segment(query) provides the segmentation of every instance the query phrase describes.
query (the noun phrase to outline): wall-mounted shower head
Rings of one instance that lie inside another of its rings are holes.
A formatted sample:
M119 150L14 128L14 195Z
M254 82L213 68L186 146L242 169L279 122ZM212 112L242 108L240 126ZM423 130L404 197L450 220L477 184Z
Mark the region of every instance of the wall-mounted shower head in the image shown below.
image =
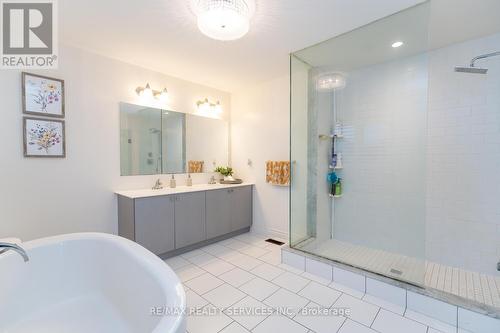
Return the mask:
M149 128L149 133L152 134L157 134L161 132L159 129L155 128Z
M478 60L500 55L500 51L495 52L481 55L476 57L472 59L469 67L455 67L455 72L465 73L480 74L486 74L489 70L485 68L479 68L475 66L475 62L478 61Z
M488 70L488 69L483 68L471 67L455 67L455 72L465 73L478 74L487 74Z

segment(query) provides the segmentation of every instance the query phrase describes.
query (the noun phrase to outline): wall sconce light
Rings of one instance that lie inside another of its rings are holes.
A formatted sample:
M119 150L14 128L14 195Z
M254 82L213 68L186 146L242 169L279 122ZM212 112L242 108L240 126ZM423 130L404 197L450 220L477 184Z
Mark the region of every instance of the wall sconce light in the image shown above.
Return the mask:
M218 116L222 114L222 107L219 100L215 103L211 103L208 99L209 98L205 98L205 100L201 100L196 103L198 108L198 111L202 114L213 116L213 115Z
M168 94L168 90L165 88L161 91L151 89L151 88L148 82L145 87L141 87L141 86L137 87L136 90L137 95L143 98L148 99L152 99L153 97L163 103L167 103L169 95Z

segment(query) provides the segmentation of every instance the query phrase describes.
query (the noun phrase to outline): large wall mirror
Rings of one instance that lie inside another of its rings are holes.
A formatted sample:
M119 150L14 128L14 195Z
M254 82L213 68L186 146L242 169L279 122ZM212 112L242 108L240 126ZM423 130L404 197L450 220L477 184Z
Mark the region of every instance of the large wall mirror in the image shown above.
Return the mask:
M229 138L227 121L194 115L124 103L120 103L120 138L121 176L164 174L213 172L215 165L228 165Z

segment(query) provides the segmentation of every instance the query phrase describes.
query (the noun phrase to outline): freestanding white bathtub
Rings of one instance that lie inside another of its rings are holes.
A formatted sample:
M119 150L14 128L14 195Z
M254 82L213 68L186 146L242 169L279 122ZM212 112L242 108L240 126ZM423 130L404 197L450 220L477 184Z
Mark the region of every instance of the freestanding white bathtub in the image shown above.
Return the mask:
M12 251L0 255L0 333L147 333L184 333L186 329L186 321L184 312L186 305L184 290L175 273L159 258L136 243L117 236L95 233L79 233L40 239L20 244L29 254L30 261L25 263L20 255ZM174 314L162 314L158 309L171 309Z

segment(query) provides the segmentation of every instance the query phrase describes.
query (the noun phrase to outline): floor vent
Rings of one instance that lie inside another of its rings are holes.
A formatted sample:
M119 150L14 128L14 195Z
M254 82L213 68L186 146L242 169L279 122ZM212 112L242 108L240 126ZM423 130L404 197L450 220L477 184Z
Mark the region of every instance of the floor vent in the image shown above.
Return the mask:
M402 271L398 270L392 268L390 271L392 273L398 275L402 275L403 273Z
M277 245L281 246L285 244L284 242L279 241L272 239L267 239L264 241L271 243L275 245Z

